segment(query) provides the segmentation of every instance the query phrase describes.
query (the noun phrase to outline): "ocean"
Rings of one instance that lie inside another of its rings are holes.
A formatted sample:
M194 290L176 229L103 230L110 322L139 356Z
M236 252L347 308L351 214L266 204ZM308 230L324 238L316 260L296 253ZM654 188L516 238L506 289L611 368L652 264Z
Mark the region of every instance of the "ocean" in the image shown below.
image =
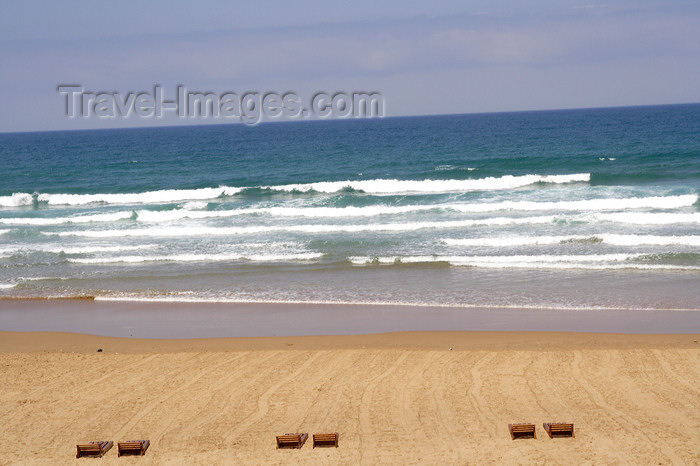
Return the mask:
M90 295L102 300L333 303L367 303L496 308L699 310L700 302L700 105L684 105L417 117L202 126L0 134L0 297L48 297Z

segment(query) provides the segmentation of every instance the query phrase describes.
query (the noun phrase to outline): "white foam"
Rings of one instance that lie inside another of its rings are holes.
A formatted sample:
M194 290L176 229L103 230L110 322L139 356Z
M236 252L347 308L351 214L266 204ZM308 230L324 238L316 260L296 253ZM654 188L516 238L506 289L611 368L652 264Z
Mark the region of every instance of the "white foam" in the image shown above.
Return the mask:
M78 224L98 222L111 222L130 219L134 216L132 211L123 211L110 213L85 215L67 217L45 218L32 218L26 217L0 218L0 224L13 225L29 225L42 226L68 224Z
M516 268L539 269L553 268L558 269L631 269L684 270L700 270L700 267L627 262L648 254L599 254L597 255L536 255L476 256L411 256L347 257L353 265L376 265L435 263L447 263L454 266L464 266L482 268Z
M225 218L245 215L266 214L282 217L330 218L363 217L386 214L397 214L421 210L435 209L435 206L406 206L402 207L382 206L372 206L368 207L348 207L342 208L320 207L283 207L255 208L215 211L198 211L180 210L162 211L140 210L136 212L138 221L155 223L185 219Z
M463 239L451 239L449 238L441 240L446 244L452 246L481 247L504 247L534 245L545 245L558 244L570 240L576 241L584 240L593 236L520 236L498 237L477 238Z
M139 222L158 222L173 221L186 218L194 219L234 217L244 215L266 214L281 217L338 218L365 217L383 215L394 215L431 210L456 211L466 213L481 213L504 210L521 211L571 210L580 211L595 211L649 208L670 209L691 206L698 200L698 195L683 195L677 196L634 198L608 198L588 200L551 202L517 201L490 203L390 206L382 205L359 207L352 206L339 208L329 207L274 207L213 211L194 211L183 209L164 211L140 210L136 211Z
M535 305L529 304L490 304L456 303L402 301L360 301L297 299L249 299L238 297L214 297L192 296L192 292L180 292L175 296L154 296L122 295L116 296L98 295L94 297L95 301L130 302L207 303L217 304L222 303L267 304L294 304L353 306L361 305L382 306L425 307L483 309L517 309L540 310L583 310L596 311L619 310L627 310L631 308L608 306L572 306L539 304ZM678 311L683 312L698 312L693 308L643 308L635 305L634 310Z
M556 210L595 211L650 208L655 209L673 209L695 205L698 200L698 195L691 194L689 195L644 197L640 198L607 198L571 201L542 202L528 201L508 201L496 203L452 204L443 207L463 212L486 212L502 210L527 211Z
M349 257L350 263L378 263L382 264L405 263L442 262L472 264L481 263L486 264L490 263L495 264L521 263L525 262L530 263L586 262L617 261L622 261L641 256L643 254L599 254L597 255L515 255L493 256L440 256L436 255L422 256L394 256L372 257Z
M325 218L364 217L382 215L393 215L426 210L431 210L441 207L437 205L426 205L395 206L375 205L377 206L355 207L351 206L342 208L320 207L308 207L304 208L284 207L275 207L260 209L255 209L260 213L266 213L275 216L292 217Z
M69 259L70 262L85 264L103 264L126 263L163 262L210 262L233 261L273 262L296 261L307 261L317 259L324 255L320 253L307 252L305 253L281 254L187 254L156 256L123 256L96 258L74 259Z
M382 179L351 181L325 182L268 186L262 188L280 191L293 191L306 192L311 191L329 193L338 192L348 188L374 194L432 193L466 192L471 191L512 189L538 183L553 183L557 184L577 182L588 182L591 174L573 174L571 175L523 175L519 176L507 175L499 178L493 177L463 180L412 180Z
M26 193L14 193L10 196L0 196L0 206L5 207L16 207L29 205L33 205L33 195Z
M38 277L17 277L17 281L20 282L41 281L48 280L57 280L61 281L68 280L71 278L69 277L55 277L42 276Z
M473 171L477 170L477 168L471 167L463 167L447 164L445 165L440 165L435 167L434 170L439 172L440 171L450 171L454 170L469 171Z
M13 288L17 285L13 283L13 284L0 283L0 289L8 289Z
M109 253L114 253L139 250L151 249L158 246L154 244L143 244L145 245L101 246L84 246L68 247L60 245L29 245L19 248L4 248L0 249L0 253L7 253L14 254L19 252L38 251L58 254L62 253L71 255L80 254Z
M333 193L349 188L375 194L426 193L437 193L512 189L538 183L548 183L559 184L577 182L588 182L591 174L572 174L570 175L529 175L493 177L464 180L409 180L383 179L295 184L272 186L263 186L259 188L281 191L311 191ZM15 193L10 196L0 196L0 206L11 207L30 205L36 200L52 205L122 204L168 203L173 202L210 200L225 196L232 196L248 188L221 186L216 188L158 190L138 193L56 194L43 193L39 194Z
M694 236L690 235L682 236L677 236L673 235L669 236L647 235L629 235L603 234L598 236L602 239L604 243L621 246L652 245L677 245L700 246L700 236Z
M215 199L222 196L231 196L241 191L241 188L221 186L217 188L204 188L188 190L162 190L138 193L96 194L39 194L37 199L41 202L46 202L50 205L81 205L98 203L107 204L129 204L164 203L194 200L200 200Z
M199 210L204 209L206 208L208 204L207 202L199 201L189 201L191 202L186 202L183 206L184 209L189 210Z
M622 213L598 214L596 217L601 220L622 223L641 225L657 225L670 224L693 223L700 223L700 213L655 213L633 212L625 212Z
M0 235L2 235L11 231L12 230L6 229L0 229Z
M376 224L320 224L282 225L268 226L264 225L243 227L193 227L183 226L177 229L169 228L155 228L107 230L89 230L52 233L42 232L42 234L49 235L101 238L124 237L177 237L200 236L217 236L257 234L280 232L314 233L361 232L395 232L412 231L424 229L444 229L466 227L481 225L541 224L555 222L555 216L541 216L539 217L512 218L502 217L468 220L433 222L394 223Z
M570 242L599 241L606 244L621 246L656 245L679 245L700 246L700 236L672 236L638 235L595 234L590 235L550 236L517 236L459 239L453 239L447 238L442 240L445 244L453 246L480 247L510 247L515 246L560 244Z

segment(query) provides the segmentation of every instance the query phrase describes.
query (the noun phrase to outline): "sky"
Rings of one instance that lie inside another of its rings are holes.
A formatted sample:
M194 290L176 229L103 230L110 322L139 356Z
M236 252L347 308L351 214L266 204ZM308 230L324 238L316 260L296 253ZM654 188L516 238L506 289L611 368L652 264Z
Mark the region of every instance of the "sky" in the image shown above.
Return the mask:
M65 1L0 0L0 132L194 124L231 123L223 119L181 118L173 111L161 118L132 116L128 118L66 117L66 95L58 92L58 85L77 85L86 92L116 93L123 98L130 93L151 92L157 84L168 99L175 96L179 84L189 90L215 93L294 92L306 100L317 93L377 92L383 96L386 116L425 115L700 102L700 1L613 0L602 2L568 0L444 1L377 1L331 2L324 0L238 2L234 1Z

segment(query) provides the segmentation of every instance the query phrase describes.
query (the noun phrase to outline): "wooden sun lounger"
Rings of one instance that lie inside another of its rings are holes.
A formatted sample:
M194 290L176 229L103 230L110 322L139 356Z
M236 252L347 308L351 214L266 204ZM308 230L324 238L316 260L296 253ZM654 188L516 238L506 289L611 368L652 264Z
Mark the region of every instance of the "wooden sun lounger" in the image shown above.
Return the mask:
M150 440L134 440L130 441L118 442L118 456L129 455L144 455L146 451L150 445Z
M536 438L535 428L535 424L521 423L517 424L508 424L510 434L513 440L517 438Z
M93 456L102 457L107 451L111 449L113 445L113 441L97 441L86 444L77 444L77 453L76 458L79 458L83 456Z
M545 430L548 434L550 438L557 437L574 437L574 423L544 423L543 426Z
M287 434L276 436L277 448L301 448L304 444L308 437L308 433L287 433Z
M313 448L316 448L318 446L323 446L338 447L338 439L339 435L336 431L335 433L325 433L313 434Z

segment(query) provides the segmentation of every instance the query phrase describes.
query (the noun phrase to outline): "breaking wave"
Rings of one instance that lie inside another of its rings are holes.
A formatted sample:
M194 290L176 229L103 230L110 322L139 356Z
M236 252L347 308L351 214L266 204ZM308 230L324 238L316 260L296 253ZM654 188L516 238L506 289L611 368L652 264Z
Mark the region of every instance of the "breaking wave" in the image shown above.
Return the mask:
M409 180L383 179L352 181L320 182L304 184L294 184L271 186L247 187L236 187L222 186L214 188L158 190L138 193L65 194L33 193L15 193L10 196L0 196L0 206L9 207L26 206L44 202L50 205L122 204L166 203L186 201L201 201L235 195L249 189L259 189L286 192L312 192L333 193L351 190L374 194L441 193L512 189L539 183L560 184L578 182L588 182L591 174L573 174L571 175L530 175L493 177L478 179L456 180Z

